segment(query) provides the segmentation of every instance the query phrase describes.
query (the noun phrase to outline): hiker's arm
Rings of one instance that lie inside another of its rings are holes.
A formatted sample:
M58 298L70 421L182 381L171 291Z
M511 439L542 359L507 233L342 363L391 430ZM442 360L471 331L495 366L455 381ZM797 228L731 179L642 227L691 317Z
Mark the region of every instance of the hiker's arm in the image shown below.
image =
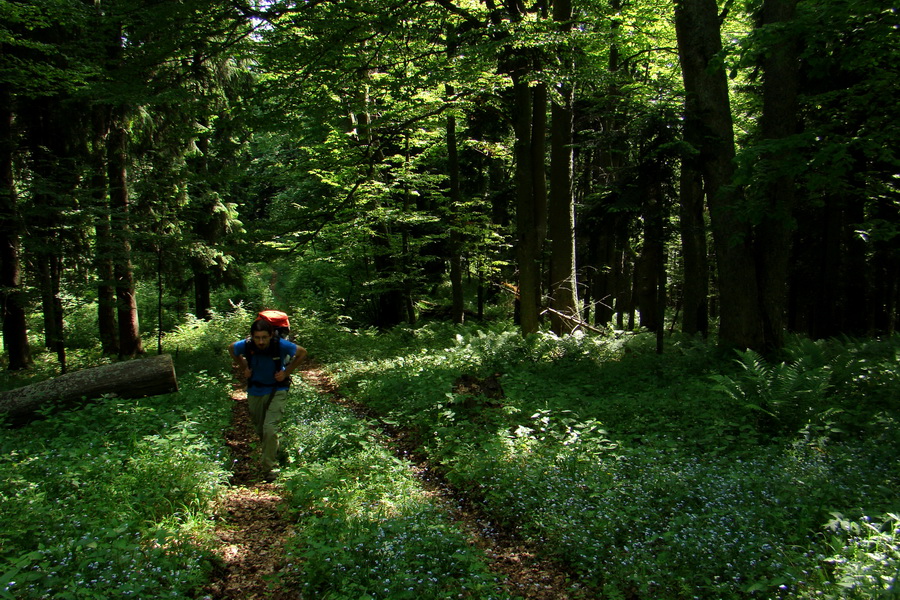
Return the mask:
M252 373L248 362L245 356L235 354L234 347L237 341L229 346L229 354L231 355L233 362L241 371L244 377L249 378Z
M305 359L307 355L306 349L300 346L297 346L297 350L290 363L285 368L285 370L277 372L275 375L276 380L280 382L285 380L297 367Z

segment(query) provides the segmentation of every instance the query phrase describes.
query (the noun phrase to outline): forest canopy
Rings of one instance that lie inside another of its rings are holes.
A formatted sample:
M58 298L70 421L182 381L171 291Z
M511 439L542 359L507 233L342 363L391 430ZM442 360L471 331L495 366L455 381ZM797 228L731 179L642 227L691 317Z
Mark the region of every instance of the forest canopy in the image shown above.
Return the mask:
M815 337L884 335L896 331L900 274L898 223L898 10L872 0L625 1L277 1L11 0L0 5L0 236L4 348L11 370L28 366L35 343L47 347L65 368L67 348L96 344L113 356L141 355L152 331L160 337L190 312L201 320L236 306L290 305L301 294L329 317L358 326L388 327L430 316L454 320L515 316L522 332L617 328L716 336L722 345L771 353L782 348L787 331ZM77 319L97 320L94 340L72 339L66 334Z

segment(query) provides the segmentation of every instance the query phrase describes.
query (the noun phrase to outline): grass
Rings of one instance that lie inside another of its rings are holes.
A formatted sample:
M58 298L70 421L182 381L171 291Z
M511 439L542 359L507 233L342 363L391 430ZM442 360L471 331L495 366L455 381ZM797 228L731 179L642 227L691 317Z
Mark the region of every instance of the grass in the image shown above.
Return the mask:
M345 393L410 432L447 479L482 505L484 510L567 565L605 598L704 599L862 599L895 597L900 559L899 340L793 340L779 363L749 353L726 356L706 344L672 338L663 356L654 354L654 340L637 335L604 338L540 335L526 339L504 325L483 328L434 324L382 333L336 327L300 311L294 319L298 340L329 368ZM242 335L253 315L238 309L207 322L188 320L165 338L166 350L175 355L182 392L138 401L107 398L20 428L0 431L0 598L191 598L202 588L213 560L205 539L211 503L221 491L228 465L221 434L230 416L227 344ZM486 568L485 560L366 422L298 385L282 425L288 454L282 475L296 529L281 582L311 598L504 598L506 593ZM465 393L455 385L461 375L500 382L502 398ZM37 377L53 375L52 359L38 356ZM69 354L73 365L96 362L88 349ZM14 387L23 381L7 375L3 387Z
M2 599L192 598L207 579L213 560L206 537L210 528L209 511L228 477L229 458L220 434L230 421L229 383L223 372L222 341L234 324L223 318L211 326L190 322L170 336L171 350L183 349L176 363L181 392L137 400L108 398L86 404L79 409L53 414L19 429L0 429L0 588ZM69 352L72 368L105 362L94 349ZM56 375L52 357L41 354L28 376L39 379ZM27 383L23 374L4 374L3 387L12 388Z
M108 399L71 412L61 413L16 430L4 430L0 436L0 522L4 523L0 537L0 598L188 598L206 578L212 557L196 540L204 519L197 517L216 496L226 477L226 461L218 435L229 415L216 380L198 375L185 377L186 392L136 401Z
M331 403L306 386L299 387L286 413L283 442L288 449L288 462L282 474L296 523L296 534L288 545L288 567L281 575L282 583L311 598L384 599L497 598L508 597L486 566L485 557L469 541L412 474L408 463L393 456L367 422L354 416L347 410Z
M485 509L568 564L607 597L700 598L873 598L894 595L897 567L895 514L898 510L898 429L897 340L817 344L797 340L789 350L795 355L782 365L770 365L758 357L723 358L714 348L675 339L666 355L658 356L641 336L617 339L562 338L544 335L525 340L512 331L474 331L442 325L378 337L347 332L328 341L339 350L329 362L347 393L415 433L433 461L443 467L448 478L482 502ZM454 393L453 382L463 374L499 374L505 397L499 402ZM851 530L871 532L878 540L879 552L861 552ZM853 526L834 529L834 514Z

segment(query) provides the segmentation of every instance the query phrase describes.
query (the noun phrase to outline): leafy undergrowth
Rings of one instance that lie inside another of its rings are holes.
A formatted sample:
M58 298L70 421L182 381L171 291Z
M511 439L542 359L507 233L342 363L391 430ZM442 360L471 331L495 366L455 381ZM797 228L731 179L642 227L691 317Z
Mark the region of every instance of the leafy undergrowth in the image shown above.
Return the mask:
M675 339L661 357L643 337L522 337L513 330L434 325L382 333L343 330L299 314L297 336L330 370L344 395L373 409L428 455L428 461L495 519L567 565L606 599L894 598L900 557L900 458L898 341L792 342L782 363L771 363L752 353L724 356L705 344ZM191 598L202 592L212 563L210 508L226 481L228 457L221 436L231 416L224 346L241 334L251 316L239 309L206 323L189 322L165 339L168 351L179 349L180 393L137 401L108 398L18 429L0 429L0 598ZM507 593L488 570L483 556L420 486L407 465L388 452L367 423L300 384L283 423L289 452L282 476L297 524L278 583L311 598L503 598Z
M206 580L212 556L200 541L208 526L205 513L227 478L225 454L220 433L230 417L225 388L217 379L202 373L182 376L182 392L139 400L107 399L15 429L0 429L0 586L0 599L63 598L188 598Z
M287 463L281 474L294 515L296 536L287 543L287 566L280 575L280 585L299 590L304 597L339 599L381 598L400 599L475 598L507 598L496 577L488 571L483 553L470 545L465 535L445 514L410 471L410 464L395 457L364 421L302 383L297 385L285 414L283 443L288 450Z
M346 394L410 431L451 482L482 502L484 509L571 566L608 598L893 598L900 557L898 482L900 471L898 341L794 342L783 365L771 365L757 356L724 357L706 344L675 340L663 357L652 353L651 341L637 336L614 339L541 335L525 340L512 330L485 331L443 325L394 331L391 335L318 329L307 332ZM499 382L502 394L479 393L464 382ZM326 480L344 471L322 472Z

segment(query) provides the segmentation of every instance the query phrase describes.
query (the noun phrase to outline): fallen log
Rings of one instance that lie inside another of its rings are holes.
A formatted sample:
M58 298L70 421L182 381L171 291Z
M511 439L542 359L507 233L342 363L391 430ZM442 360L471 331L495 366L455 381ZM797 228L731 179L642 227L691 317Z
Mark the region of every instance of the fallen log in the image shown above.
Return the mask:
M69 408L86 400L95 399L108 394L123 398L138 398L174 392L179 389L171 355L161 355L147 358L125 361L77 371L10 391L0 392L0 419L5 415L6 422L15 426L25 424L38 416L39 411Z

